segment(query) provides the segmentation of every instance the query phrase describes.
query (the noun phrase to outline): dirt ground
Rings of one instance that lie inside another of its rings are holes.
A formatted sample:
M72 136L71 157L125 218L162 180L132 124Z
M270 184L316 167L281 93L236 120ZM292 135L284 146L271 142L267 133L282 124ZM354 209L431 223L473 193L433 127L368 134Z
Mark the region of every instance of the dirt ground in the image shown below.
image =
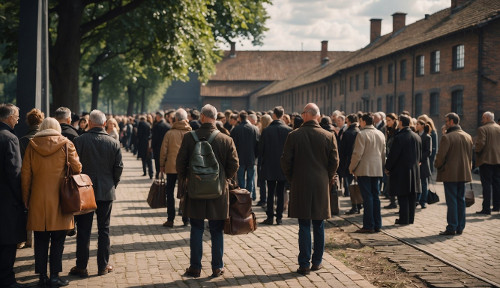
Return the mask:
M347 231L353 231L358 229L343 219L329 222L325 226L325 251L332 255L351 269L357 272L376 287L427 287L422 281L399 268L396 264L391 262L385 257L376 253L373 248L363 245L359 240L351 238Z

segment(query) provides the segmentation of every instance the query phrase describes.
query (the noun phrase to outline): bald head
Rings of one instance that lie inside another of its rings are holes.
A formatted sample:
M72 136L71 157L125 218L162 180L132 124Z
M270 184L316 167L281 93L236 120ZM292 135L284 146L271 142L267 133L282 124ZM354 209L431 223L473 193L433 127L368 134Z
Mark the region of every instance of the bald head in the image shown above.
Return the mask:
M313 120L318 121L318 120L320 116L320 112L319 108L316 104L312 103L308 103L304 108L303 112L302 113L302 118L304 119L304 123L305 122Z

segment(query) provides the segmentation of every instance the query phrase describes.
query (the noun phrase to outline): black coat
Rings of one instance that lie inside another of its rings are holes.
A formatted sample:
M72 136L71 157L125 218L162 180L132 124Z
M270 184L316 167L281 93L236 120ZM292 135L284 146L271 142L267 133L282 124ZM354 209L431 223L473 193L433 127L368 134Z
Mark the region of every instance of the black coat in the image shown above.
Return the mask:
M420 168L420 176L422 180L431 176L430 163L430 162L429 158L432 152L431 137L429 134L423 133L424 134L420 135L422 143L422 156Z
M360 131L356 124L351 124L342 134L342 139L338 142L339 148L338 147L339 155L339 166L337 172L340 177L346 177L350 175L349 168L353 151L355 140L357 135Z
M24 136L20 138L19 139L20 148L21 158L22 159L24 158L24 154L28 146L29 140L33 138L36 133L39 132L39 125L35 125L37 126L29 127L28 133Z
M239 161L239 165L251 166L255 164L255 159L257 155L258 151L259 132L257 127L253 125L247 121L243 121L238 125L233 128L230 135L233 139L235 146L237 150Z
M0 213L0 218L3 222L0 226L0 245L10 245L19 243L26 240L26 217L24 211L24 206L22 198L21 185L21 172L22 162L21 158L18 138L14 135L13 130L6 124L0 121Z
M280 161L287 135L293 130L281 120L274 120L270 125L263 130L260 139L259 148L259 154L261 158L261 176L264 180L285 181L287 180L281 168Z
M409 127L404 127L395 134L393 143L385 165L386 169L390 171L390 190L392 195L405 196L414 193L421 193L420 169L419 164L422 157L422 145L420 137L415 133L411 131Z
M74 142L74 139L79 136L78 131L77 129L70 125L68 124L62 123L60 124L61 128L61 134L66 137L71 141Z
M160 157L160 151L164 136L165 135L167 131L171 129L171 127L163 118L161 121L155 124L154 125L152 129L151 143L153 151L153 155L155 159L159 159Z
M148 153L147 153L149 146L149 140L151 136L151 129L149 123L145 121L140 121L137 126L137 141L138 157L142 158L146 158Z
M119 182L123 169L122 156L119 142L108 135L103 128L93 128L75 139L74 143L82 165L82 173L89 175L92 181L96 200L105 201L111 201L116 199L115 194L115 189Z

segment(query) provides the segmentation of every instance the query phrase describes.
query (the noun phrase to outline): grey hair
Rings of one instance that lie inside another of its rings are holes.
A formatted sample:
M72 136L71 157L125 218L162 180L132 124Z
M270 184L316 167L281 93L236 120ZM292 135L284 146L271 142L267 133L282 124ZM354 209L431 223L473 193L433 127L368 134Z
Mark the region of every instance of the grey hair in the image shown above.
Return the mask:
M57 120L65 120L69 118L71 118L71 111L69 108L65 107L59 107L54 113L54 118Z
M305 112L311 115L312 116L318 116L320 115L320 111L318 106L314 103L309 103L304 107L310 106L308 109L304 108L304 112Z
M257 121L257 115L255 114L250 114L249 113L248 118L252 118L250 119Z
M338 110L336 110L332 112L331 116L337 116L342 114L342 112Z
M206 104L201 110L201 114L202 114L206 117L210 118L211 119L216 119L217 115L217 111L215 107L209 104Z
M92 111L91 112L89 116L89 120L98 125L104 125L106 122L106 117L104 113L97 109Z
M494 113L489 111L484 112L483 114L488 120L493 121L494 121Z
M378 113L381 117L383 122L386 118L386 114L384 112L380 111Z
M341 118L339 119L345 120L345 116L341 114L336 116L338 117L336 118Z
M175 111L175 115L174 116L176 121L180 121L188 119L187 118L187 113L184 109L180 108Z
M0 104L0 120L5 120L12 115L15 114L15 110L16 108L19 112L19 108L12 104L8 103L6 104Z
M60 133L61 133L61 127L59 123L55 118L48 117L44 119L40 125L40 131L51 129L55 130Z

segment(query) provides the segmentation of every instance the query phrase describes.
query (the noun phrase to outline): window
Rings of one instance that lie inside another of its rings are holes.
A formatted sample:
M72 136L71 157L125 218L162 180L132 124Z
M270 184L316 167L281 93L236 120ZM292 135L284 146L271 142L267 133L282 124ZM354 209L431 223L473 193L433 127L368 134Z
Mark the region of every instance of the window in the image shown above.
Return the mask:
M382 97L378 97L377 100L377 111L382 111Z
M400 78L401 80L405 80L406 78L406 60L401 60L400 63Z
M346 94L345 93L345 80L341 80L340 85L340 95Z
M452 92L452 106L451 104L452 111L450 112L454 112L458 114L459 115L463 115L463 90L457 90Z
M369 75L368 71L365 71L364 74L364 89L368 89L369 83Z
M453 47L453 69L460 69L464 68L464 45L458 45Z
M430 95L430 114L433 115L439 115L439 93L435 92L432 92Z
M355 81L356 87L356 91L360 90L359 89L359 74L356 74L356 79L355 77L356 83Z
M387 103L386 101L387 105L387 113L391 113L394 112L394 102L393 97L392 95L388 95L387 98Z
M418 116L422 114L422 95L423 94L419 93L415 95L415 115Z
M402 94L398 96L398 115L402 113L405 109L405 96L406 95Z
M337 95L337 83L334 83L333 88L333 96L336 97Z
M378 68L378 83L380 87L383 83L383 79L382 75L383 71L383 67L381 66L379 67Z
M431 73L439 73L440 71L440 51L439 50L431 52Z
M222 98L221 101L221 110L223 111L229 109L233 108L232 107L232 99L230 98Z
M388 83L392 83L393 81L394 72L394 68L393 64L389 64L388 67Z
M349 86L350 84L349 90L352 91L353 91L354 87L354 77L352 76L350 76L350 81Z
M425 59L423 55L418 55L416 59L416 74L417 76L421 76L424 75L424 61Z

